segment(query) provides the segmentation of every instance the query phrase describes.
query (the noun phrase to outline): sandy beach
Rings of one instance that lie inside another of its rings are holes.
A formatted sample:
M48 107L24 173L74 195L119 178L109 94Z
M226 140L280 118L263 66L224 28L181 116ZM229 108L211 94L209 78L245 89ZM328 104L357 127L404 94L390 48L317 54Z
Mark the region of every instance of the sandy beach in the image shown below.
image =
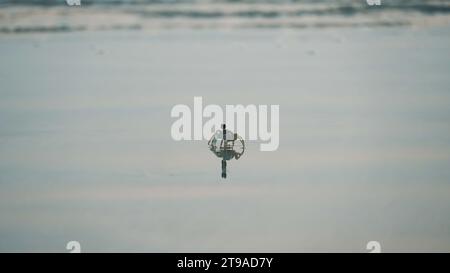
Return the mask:
M12 19L11 10L30 10L39 14L59 13L60 8L13 6L1 11L0 56L0 234L0 251L41 251L64 252L67 241L78 240L86 252L106 251L147 252L327 252L366 252L366 242L374 240L381 242L384 251L429 252L450 251L450 169L450 26L446 12L398 25L319 26L243 27L236 19L220 18L228 27L209 21L209 27L179 27L177 21L157 21L135 21L134 16L103 28L100 23L78 23L82 15L66 16L65 31L54 31L50 28L27 28L26 19ZM209 151L205 141L175 141L170 137L171 109L176 104L193 104L193 96L202 96L205 104L280 104L280 148L274 152L261 152L257 141L249 141L243 158L229 162L229 177L224 181L220 176L220 161ZM38 19L39 26L61 26Z

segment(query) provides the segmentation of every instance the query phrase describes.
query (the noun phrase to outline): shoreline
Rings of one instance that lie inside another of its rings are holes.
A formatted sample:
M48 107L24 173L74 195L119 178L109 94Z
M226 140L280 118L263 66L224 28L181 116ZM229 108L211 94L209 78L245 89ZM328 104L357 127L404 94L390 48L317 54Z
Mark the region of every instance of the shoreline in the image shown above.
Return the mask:
M157 4L112 6L114 5L91 5L78 7L58 6L35 6L11 5L0 9L0 34L74 32L87 31L134 30L157 30L186 28L187 29L232 29L275 28L312 29L377 27L397 27L402 26L421 27L445 26L450 24L450 6L444 6L440 8L404 9L394 8L374 9L363 7L355 7L312 4L221 4L213 4Z

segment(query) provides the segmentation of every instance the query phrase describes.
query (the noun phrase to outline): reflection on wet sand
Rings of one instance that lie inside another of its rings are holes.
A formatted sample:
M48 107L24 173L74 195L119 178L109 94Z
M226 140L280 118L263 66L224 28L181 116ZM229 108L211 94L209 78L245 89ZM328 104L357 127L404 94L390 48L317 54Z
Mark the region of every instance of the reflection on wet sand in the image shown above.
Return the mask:
M217 157L222 158L222 178L227 178L226 169L227 165L226 161L230 160L234 158L237 160L242 156L245 150L245 145L244 141L237 133L233 133L226 129L226 125L224 123L222 126L222 131L218 130L211 138L208 143L210 149Z

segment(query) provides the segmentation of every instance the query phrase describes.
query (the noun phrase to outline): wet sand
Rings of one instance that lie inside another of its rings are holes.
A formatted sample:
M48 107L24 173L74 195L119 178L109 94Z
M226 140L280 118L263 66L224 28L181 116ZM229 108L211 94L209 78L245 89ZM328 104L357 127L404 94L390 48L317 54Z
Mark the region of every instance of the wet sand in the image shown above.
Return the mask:
M378 240L384 251L450 251L450 221L447 216L450 209L450 77L450 27L424 27L294 29L188 29L9 34L0 37L0 251L65 251L65 244L71 240L80 241L83 251L158 251L162 252L245 251L347 251L364 252L367 241ZM206 141L174 142L170 135L170 110L177 103L192 105L193 96L202 96L205 104L280 104L280 149L275 152L260 152L258 142L248 142L243 158L228 163L229 175L226 181L220 178L220 161L208 150Z

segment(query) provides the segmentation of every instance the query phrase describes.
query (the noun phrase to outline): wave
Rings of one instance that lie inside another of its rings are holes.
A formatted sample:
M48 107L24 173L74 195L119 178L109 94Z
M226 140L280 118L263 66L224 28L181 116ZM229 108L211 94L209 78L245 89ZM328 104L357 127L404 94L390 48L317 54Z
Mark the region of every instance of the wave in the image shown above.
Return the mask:
M221 0L217 1L185 0L180 1L166 0L81 0L82 7L68 7L63 0L0 0L0 32L6 33L27 32L61 32L70 31L162 28L269 28L284 27L295 28L354 27L365 26L365 27L417 25L450 24L450 0L398 0L382 1L382 6L368 6L365 0L335 0L331 1L295 0L260 1L248 0Z

